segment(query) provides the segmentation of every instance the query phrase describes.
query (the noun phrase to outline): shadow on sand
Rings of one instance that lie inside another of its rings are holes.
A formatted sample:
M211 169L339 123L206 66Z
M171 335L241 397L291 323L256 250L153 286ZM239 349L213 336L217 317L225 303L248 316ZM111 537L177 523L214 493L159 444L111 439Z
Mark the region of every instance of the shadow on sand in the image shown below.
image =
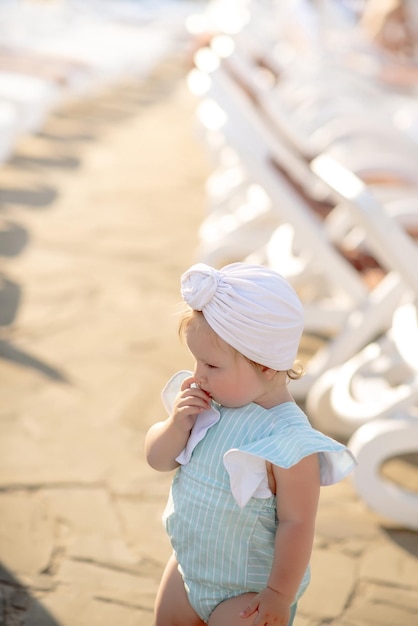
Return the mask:
M59 622L43 607L39 600L33 597L25 587L0 563L0 626L61 626Z

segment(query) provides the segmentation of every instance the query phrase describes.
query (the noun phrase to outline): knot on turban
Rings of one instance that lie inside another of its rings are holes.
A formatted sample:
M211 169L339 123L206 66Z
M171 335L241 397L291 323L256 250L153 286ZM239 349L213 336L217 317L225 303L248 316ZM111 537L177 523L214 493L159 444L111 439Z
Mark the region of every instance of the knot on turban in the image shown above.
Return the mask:
M215 295L221 275L219 271L202 263L194 266L182 276L181 294L186 303L194 310L202 311L203 307L209 303Z
M217 270L203 263L199 263L194 265L181 276L181 293L184 300L191 308L202 312L207 322L218 336L249 359L276 370L287 370L291 368L295 360L303 328L303 307L292 286L279 274L268 267L243 263L234 263Z

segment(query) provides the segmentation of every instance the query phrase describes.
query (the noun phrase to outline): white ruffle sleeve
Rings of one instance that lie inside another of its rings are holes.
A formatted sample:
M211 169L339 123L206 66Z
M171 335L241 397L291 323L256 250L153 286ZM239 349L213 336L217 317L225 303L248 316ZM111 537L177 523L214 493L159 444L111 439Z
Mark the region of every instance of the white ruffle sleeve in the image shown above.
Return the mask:
M347 447L313 428L304 413L292 401L271 409L273 413L281 413L269 435L228 451L224 455L224 464L230 478L231 491L238 505L243 508L251 497L269 498L272 494L268 486L266 467L266 461L285 469L292 467L304 458L315 453L319 455L321 485L325 486L339 482L353 470L356 464L355 457ZM209 410L202 412L198 417L185 447L176 460L181 464L188 464L195 447L204 437L209 428L219 421L220 413L213 405ZM162 392L163 403L169 413L172 408L175 397L184 379L192 374L184 370L175 374L168 382Z
M220 419L220 412L212 407L199 414L193 427L188 440L186 446L176 459L177 462L183 465L189 462L193 451L196 446L204 437L208 429ZM164 406L170 415L174 404L174 400L181 387L182 382L187 378L192 376L192 372L185 370L181 370L175 374L167 383L163 389L161 395Z
M312 427L304 414L300 412L301 420L296 412L293 426L279 420L274 430L269 436L226 452L224 456L224 464L230 476L231 489L236 500L240 507L244 507L251 497L268 497L272 494L264 477L266 473L265 461L282 468L287 469L295 465L304 458L312 454L318 453L320 468L320 481L322 486L330 485L338 482L344 478L352 471L356 464L354 456L347 447L321 433Z

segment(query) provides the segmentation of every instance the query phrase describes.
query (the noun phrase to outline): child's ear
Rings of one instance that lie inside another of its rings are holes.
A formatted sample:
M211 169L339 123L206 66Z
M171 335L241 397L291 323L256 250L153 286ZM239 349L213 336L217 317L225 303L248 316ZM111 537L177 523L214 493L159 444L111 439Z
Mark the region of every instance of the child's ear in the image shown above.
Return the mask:
M262 366L261 369L262 373L265 375L268 380L272 380L276 374L278 372L266 366Z

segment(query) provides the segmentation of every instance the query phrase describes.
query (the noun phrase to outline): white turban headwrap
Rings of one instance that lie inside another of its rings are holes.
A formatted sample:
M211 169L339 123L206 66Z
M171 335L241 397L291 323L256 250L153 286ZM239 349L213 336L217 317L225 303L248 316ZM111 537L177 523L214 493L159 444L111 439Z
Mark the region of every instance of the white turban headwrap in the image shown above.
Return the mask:
M217 270L203 263L199 263L194 265L181 276L181 293L184 300L192 309L202 312L207 322L219 337L249 359L255 362L278 371L287 371L294 363L303 329L303 307L294 289L282 276L268 267L244 263L234 263Z

